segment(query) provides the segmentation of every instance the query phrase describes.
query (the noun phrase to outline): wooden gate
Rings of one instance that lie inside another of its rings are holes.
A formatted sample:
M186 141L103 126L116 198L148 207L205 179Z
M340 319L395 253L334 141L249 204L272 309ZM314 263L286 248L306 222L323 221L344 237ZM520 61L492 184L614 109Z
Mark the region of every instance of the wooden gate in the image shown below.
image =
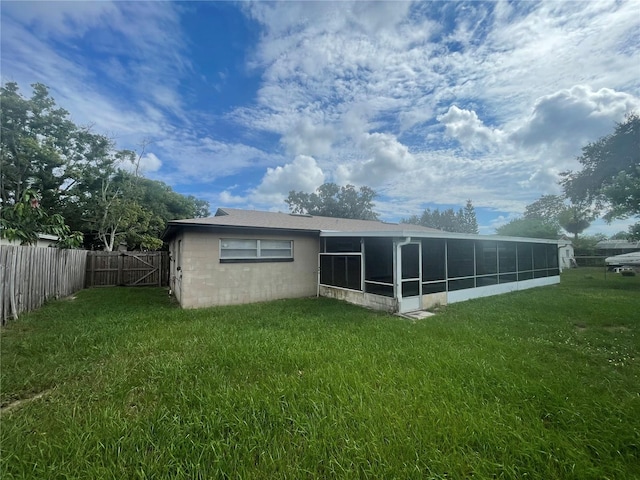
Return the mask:
M169 263L168 252L111 252L93 251L88 254L86 277L86 287L103 286L168 286Z

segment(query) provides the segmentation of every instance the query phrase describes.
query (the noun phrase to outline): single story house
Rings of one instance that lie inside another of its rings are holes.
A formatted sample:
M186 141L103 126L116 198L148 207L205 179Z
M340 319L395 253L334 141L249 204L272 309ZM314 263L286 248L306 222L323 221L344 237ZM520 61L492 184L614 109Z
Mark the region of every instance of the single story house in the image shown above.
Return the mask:
M54 247L59 240L59 236L48 234L38 234L38 239L36 243L31 246L40 247ZM0 245L4 245L19 246L20 242L18 241L8 240L4 238L0 238Z
M635 252L640 251L640 241L615 240L603 240L598 242L595 246L598 254L606 257Z
M181 306L187 308L246 303L317 295L337 298L372 308L401 313L429 308L433 306L539 286L559 283L558 241L551 240L449 233L414 225L281 213L219 208L214 217L170 221L163 237L170 243L170 286Z

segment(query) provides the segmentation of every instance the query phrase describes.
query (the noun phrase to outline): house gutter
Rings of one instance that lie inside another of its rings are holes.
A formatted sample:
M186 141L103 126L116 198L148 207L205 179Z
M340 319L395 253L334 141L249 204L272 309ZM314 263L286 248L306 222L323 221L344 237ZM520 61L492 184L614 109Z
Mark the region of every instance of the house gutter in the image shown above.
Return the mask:
M318 251L319 253L317 257L317 288L316 297L319 298L320 296L320 253L322 250L322 243L323 239L319 236L318 237Z

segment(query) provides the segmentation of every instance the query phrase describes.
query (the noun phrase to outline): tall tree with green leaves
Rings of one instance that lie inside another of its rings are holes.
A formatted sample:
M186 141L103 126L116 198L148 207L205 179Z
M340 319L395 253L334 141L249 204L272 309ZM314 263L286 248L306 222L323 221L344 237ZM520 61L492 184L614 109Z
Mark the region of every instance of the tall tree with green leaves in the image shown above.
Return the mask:
M497 235L534 238L555 239L559 238L559 227L537 218L517 218L500 227L496 228Z
M449 232L478 234L478 226L475 211L471 200L468 200L464 209L460 208L457 212L452 208L441 211L437 208L433 210L426 208L420 216L414 215L406 219L402 219L400 223L414 224Z
M604 218L608 221L618 218L640 217L640 116L636 113L628 114L624 121L616 124L613 133L585 146L578 160L582 167L579 171L564 171L561 183L567 196L577 203L582 202L593 203L605 212Z
M548 223L556 227L560 227L559 220L559 215L566 209L565 200L562 196L548 194L550 195L544 195L532 203L526 206L523 216L526 219L535 219L544 223Z
M377 195L375 191L365 185L356 190L353 185L339 186L333 183L324 183L313 194L299 191L290 191L288 197L285 201L289 206L292 213L365 220L378 220L378 214L373 211L374 205L373 200Z
M71 153L69 138L77 127L68 119L68 111L57 107L54 101L49 95L47 87L41 84L34 84L32 98L26 98L21 95L16 83L10 82L0 88L0 197L3 207L20 202L26 190L38 191L42 198L42 203L50 214L58 207L58 191L65 181L64 166Z
M20 203L25 191L35 191L40 200L37 213L56 220L63 217L70 230L83 232L88 246L99 247L93 240L97 240L105 249L113 249L122 241L126 241L129 248L157 248L162 245L160 236L168 220L208 215L208 203L191 196L182 196L163 184L159 189L153 181L140 177L138 166L143 152L139 154L128 150L117 150L114 141L87 128L78 127L70 119L67 111L56 106L45 85L34 84L31 98L26 98L20 93L16 83L8 83L0 89L0 200L5 218L15 212L8 208Z
M558 221L560 226L566 231L574 235L574 242L578 239L578 235L590 226L592 221L595 219L595 215L589 208L579 205L571 205L568 206L558 214Z
M574 239L587 228L596 217L595 212L591 209L589 205L583 202L576 204L574 203L568 204L565 197L557 195L544 195L532 203L526 206L523 219L536 221L528 225L535 225L537 221L550 226L549 231L556 230L560 228L574 235ZM526 222L519 225L527 225Z
M475 209L470 198L466 203L465 207L463 211L463 229L462 233L478 234L479 232Z

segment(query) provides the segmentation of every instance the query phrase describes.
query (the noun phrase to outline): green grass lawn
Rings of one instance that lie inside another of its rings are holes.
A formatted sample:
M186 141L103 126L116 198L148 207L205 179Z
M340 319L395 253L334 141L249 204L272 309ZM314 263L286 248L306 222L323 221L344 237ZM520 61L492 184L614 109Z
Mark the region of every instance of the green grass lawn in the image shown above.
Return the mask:
M13 478L190 478L298 479L313 478L482 479L486 478L575 479L640 479L640 277L625 277L582 268L564 274L560 285L450 305L431 318L415 322L326 299L290 300L244 306L184 311L172 304L162 288L116 288L84 290L75 298L53 302L4 328L1 333L0 477Z

